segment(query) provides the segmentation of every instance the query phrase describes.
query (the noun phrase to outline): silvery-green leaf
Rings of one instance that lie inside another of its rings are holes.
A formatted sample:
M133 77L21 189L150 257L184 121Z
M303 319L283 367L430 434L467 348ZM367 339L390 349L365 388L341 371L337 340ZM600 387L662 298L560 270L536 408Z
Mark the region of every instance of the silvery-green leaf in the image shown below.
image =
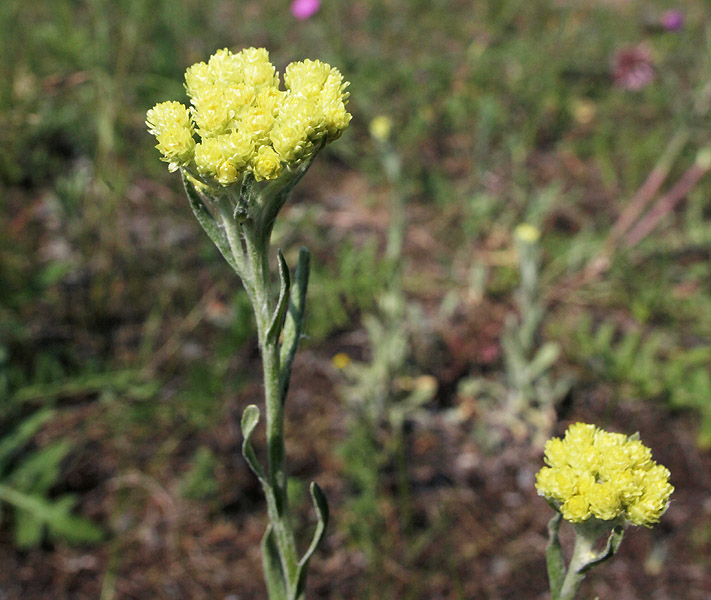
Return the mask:
M262 539L261 544L263 570L268 592L269 600L286 600L286 587L277 545L276 538L270 523Z
M309 278L310 268L310 254L307 248L302 247L299 252L297 267L295 272L294 283L290 296L288 308L283 328L283 339L280 354L280 361L281 369L280 378L282 402L284 402L288 389L292 365L302 332L305 310L305 301Z
M310 487L312 501L316 511L318 520L312 541L307 551L299 562L296 591L296 599L300 598L304 591L308 566L309 561L321 542L325 533L329 518L329 510L326 498L319 486L313 481Z
M267 343L271 344L277 341L281 333L284 322L284 317L289 304L290 290L290 279L289 270L281 250L277 250L280 279L280 292L276 308L269 328L267 334Z
M557 513L548 523L548 531L549 539L546 550L546 561L552 600L558 600L562 585L566 572L564 557L558 534L562 518L561 513Z
M232 254L226 234L216 221L205 205L204 201L195 187L184 172L182 174L183 184L192 209L195 216L202 227L228 263L234 269L237 274L241 276L240 270Z
M249 405L244 410L241 421L241 427L243 435L242 453L246 461L251 469L259 479L265 490L270 486L251 444L251 437L259 421L260 415L259 408L255 405Z

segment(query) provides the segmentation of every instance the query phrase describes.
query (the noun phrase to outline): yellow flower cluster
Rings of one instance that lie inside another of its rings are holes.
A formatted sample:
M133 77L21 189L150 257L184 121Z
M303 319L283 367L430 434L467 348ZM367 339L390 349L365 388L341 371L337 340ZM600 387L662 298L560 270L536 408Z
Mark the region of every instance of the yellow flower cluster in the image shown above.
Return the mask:
M602 520L610 520L622 516L635 525L650 526L657 522L668 507L670 496L674 489L669 482L669 470L652 460L651 450L636 439L615 433L609 433L590 424L576 423L569 427L563 439L557 438L550 439L545 445L545 461L547 465L538 472L536 486L539 493L555 505L565 519L573 523L580 523L592 517Z
M275 179L286 169L306 160L323 144L337 139L348 125L351 117L344 107L349 95L340 72L324 62L307 60L288 64L284 76L285 90L279 90L279 78L265 48L249 48L235 54L226 49L217 51L208 61L195 64L188 68L185 75L185 86L192 105L189 109L178 102L162 102L148 111L146 124L158 141L157 147L172 171L183 167L209 185L228 186L240 181L246 172L251 172L257 181ZM196 142L195 133L201 138Z

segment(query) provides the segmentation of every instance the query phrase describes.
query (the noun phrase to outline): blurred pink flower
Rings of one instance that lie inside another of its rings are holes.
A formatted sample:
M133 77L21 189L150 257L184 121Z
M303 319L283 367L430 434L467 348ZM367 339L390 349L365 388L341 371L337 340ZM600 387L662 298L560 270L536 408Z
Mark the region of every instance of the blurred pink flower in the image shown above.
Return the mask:
M662 28L668 31L679 31L684 26L684 13L680 10L669 10L664 12L659 21Z
M291 11L294 17L299 20L307 20L319 11L320 5L320 0L293 0L291 4Z
M637 91L647 86L655 78L655 72L650 50L643 44L635 46L623 48L617 51L613 60L613 74L616 85L625 89L633 91Z

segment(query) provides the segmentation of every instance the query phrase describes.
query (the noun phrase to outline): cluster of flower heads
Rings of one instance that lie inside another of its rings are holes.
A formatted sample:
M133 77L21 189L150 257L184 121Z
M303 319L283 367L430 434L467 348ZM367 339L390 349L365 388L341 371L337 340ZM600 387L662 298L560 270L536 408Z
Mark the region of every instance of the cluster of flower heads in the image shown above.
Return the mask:
M670 496L674 488L669 482L669 470L652 460L651 450L636 439L617 433L609 433L590 424L576 423L568 428L563 439L557 438L550 439L545 445L545 461L547 466L538 471L536 487L539 493L554 504L565 519L573 523L580 523L592 517L602 520L611 520L622 516L635 525L650 526L657 522L668 507Z
M279 90L279 78L266 49L249 48L235 54L226 49L217 51L208 61L195 64L188 68L185 75L185 88L193 106L189 108L178 102L171 101L160 103L148 111L146 124L158 141L157 147L172 172L182 167L209 185L228 186L242 180L244 173L251 172L257 181L277 178L285 168L292 167L307 159L324 144L338 138L352 119L345 106L349 94L340 72L324 62L307 60L288 64L284 74L285 90Z

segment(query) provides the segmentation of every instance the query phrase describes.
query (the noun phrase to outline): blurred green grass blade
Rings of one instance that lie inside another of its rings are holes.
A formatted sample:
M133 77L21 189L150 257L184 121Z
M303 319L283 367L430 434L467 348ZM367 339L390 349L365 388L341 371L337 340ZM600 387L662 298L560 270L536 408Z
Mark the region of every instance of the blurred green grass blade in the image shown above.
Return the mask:
M16 452L34 437L37 432L53 417L54 411L50 409L46 409L37 412L26 419L9 434L0 438L0 475Z
M97 394L107 390L127 394L139 399L145 399L153 395L157 389L157 383L144 377L139 370L125 370L99 373L85 374L46 384L37 384L25 386L14 393L13 398L14 402L20 404L29 402L40 403L47 403L62 398L69 398Z

